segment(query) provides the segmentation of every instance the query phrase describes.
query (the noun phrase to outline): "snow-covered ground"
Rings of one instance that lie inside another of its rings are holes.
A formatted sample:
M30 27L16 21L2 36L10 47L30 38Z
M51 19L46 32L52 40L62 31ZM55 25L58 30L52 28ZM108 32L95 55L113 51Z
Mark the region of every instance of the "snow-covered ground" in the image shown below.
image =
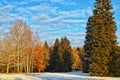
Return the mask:
M80 72L67 72L65 73L38 73L24 74L0 74L0 80L120 80L120 77L97 77L93 76L95 77L91 76L93 77L89 76L89 74L87 74Z

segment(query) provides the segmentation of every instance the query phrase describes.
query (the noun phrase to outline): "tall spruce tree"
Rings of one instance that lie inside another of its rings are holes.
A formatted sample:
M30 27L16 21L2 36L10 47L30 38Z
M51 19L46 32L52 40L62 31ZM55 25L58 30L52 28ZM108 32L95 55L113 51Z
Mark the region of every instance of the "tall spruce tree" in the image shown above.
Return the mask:
M109 63L111 62L109 61L112 61L113 57L114 54L115 56L115 52L114 50L117 44L115 32L116 32L116 24L113 17L113 13L111 11L112 8L113 10L110 0L96 0L95 4L94 4L95 9L93 11L93 16L91 16L88 20L88 22L86 30L87 30L86 34L85 47L84 45L85 51L84 61L83 68L84 66L83 71L84 72L88 72L91 74L89 75L104 76L108 76L110 72L110 65L113 65Z
M94 31L93 26L95 21L92 15L91 17L89 17L86 30L87 30L85 40L86 38L85 43L84 49L85 51L85 55L84 55L82 64L83 66L83 72L85 73L89 73L89 65L91 62L91 58L90 58L93 53L92 48L93 50L93 36L94 38L93 29Z
M116 46L113 50L112 58L110 62L110 70L109 73L110 71L110 76L120 77L120 46Z

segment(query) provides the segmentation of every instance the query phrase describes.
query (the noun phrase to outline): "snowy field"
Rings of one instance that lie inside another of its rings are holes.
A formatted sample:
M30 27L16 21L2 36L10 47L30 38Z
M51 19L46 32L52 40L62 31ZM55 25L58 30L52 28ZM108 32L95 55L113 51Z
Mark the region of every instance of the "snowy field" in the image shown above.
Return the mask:
M92 77L88 75L90 74L86 74L81 72L68 72L64 73L38 73L24 74L0 74L0 80L120 80L120 76L119 78L117 77L94 77L96 76Z

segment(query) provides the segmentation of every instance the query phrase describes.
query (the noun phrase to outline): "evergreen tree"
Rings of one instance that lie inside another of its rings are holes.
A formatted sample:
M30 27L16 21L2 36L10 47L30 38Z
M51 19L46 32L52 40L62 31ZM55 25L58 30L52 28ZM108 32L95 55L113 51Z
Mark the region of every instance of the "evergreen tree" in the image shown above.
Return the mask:
M47 49L49 48L47 41L45 41L44 44L44 48L48 48Z
M56 72L57 72L61 69L59 69L60 65L60 61L59 52L59 40L57 38L54 44L53 50L51 56L51 62L50 66L51 64L51 69Z
M91 62L91 58L90 58L93 52L92 50L93 46L93 36L94 38L93 31L94 26L93 28L94 25L94 21L95 23L93 16L89 17L86 30L87 30L85 40L84 50L86 51L84 51L85 53L84 57L82 59L83 63L82 61L83 67L83 71L84 73L88 73L89 71L89 65Z
M112 6L110 0L96 0L95 5L95 9L93 11L93 16L91 16L88 20L87 29L86 27L87 31L86 33L85 47L84 45L85 50L84 65L83 65L84 67L83 72L90 72L90 75L104 76L108 76L110 71L110 64L111 66L110 62L112 58L113 60L113 55L115 55L116 54L114 50L116 46L117 43L116 38L115 31L116 33L116 26L114 21L113 14L110 10L112 9Z
M120 46L116 46L116 47L113 51L114 54L115 52L115 55L113 55L111 60L110 63L110 76L115 76L120 77Z
M66 71L64 72L69 71L71 71L72 65L72 59L73 61L72 57L72 53L70 52L72 52L72 48L71 48L69 40L65 37L61 39L59 51L60 51L59 56L60 54L60 65L61 71Z
M62 37L59 44L59 53L60 63L60 67L59 65L60 69L60 72L65 71L63 70L64 68L64 64L63 53L64 51L63 46L64 46L62 41L64 40L63 37Z
M43 49L44 61L45 68L47 69L47 66L49 66L50 52L49 47L47 42L45 40L44 46L43 44Z
M46 69L46 72L50 72L54 71L53 68L52 59L53 61L52 57L53 53L53 46L52 44L49 48L49 58L50 56L49 60L48 64L49 64Z

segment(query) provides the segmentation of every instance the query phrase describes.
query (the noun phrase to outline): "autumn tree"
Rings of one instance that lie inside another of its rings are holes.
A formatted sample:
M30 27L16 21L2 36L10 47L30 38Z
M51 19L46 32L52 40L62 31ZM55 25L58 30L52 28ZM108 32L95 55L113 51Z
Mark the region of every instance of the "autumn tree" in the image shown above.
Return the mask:
M72 67L72 71L77 71L82 70L82 62L80 56L79 57L79 52L76 48L72 48L72 60L73 58Z
M42 46L39 44L37 44L34 50L34 56L36 64L36 66L39 72L43 71L45 69L44 62L44 58Z
M82 72L84 68L83 65L85 64L84 60L85 52L84 47L77 47L77 51L79 52L78 56L79 55L81 62L81 66L82 70L81 68Z
M10 68L12 68L14 64L13 65L14 61L14 56L12 48L11 42L9 38L4 38L1 44L1 48L0 52L1 50L0 57L1 55L0 60L1 67L3 67L4 72L9 73L10 72ZM7 70L4 70L5 69Z
M32 41L33 35L30 28L26 23L21 20L15 20L12 25L10 29L9 35L11 39L12 43L11 41L11 45L13 45L14 51L15 57L16 55L15 60L16 58L15 64L14 62L16 69L17 67L17 71L18 73L23 71L24 70L26 72L30 72L30 66L29 62L30 64L30 60L31 58L29 56L31 53L30 54L33 42Z

